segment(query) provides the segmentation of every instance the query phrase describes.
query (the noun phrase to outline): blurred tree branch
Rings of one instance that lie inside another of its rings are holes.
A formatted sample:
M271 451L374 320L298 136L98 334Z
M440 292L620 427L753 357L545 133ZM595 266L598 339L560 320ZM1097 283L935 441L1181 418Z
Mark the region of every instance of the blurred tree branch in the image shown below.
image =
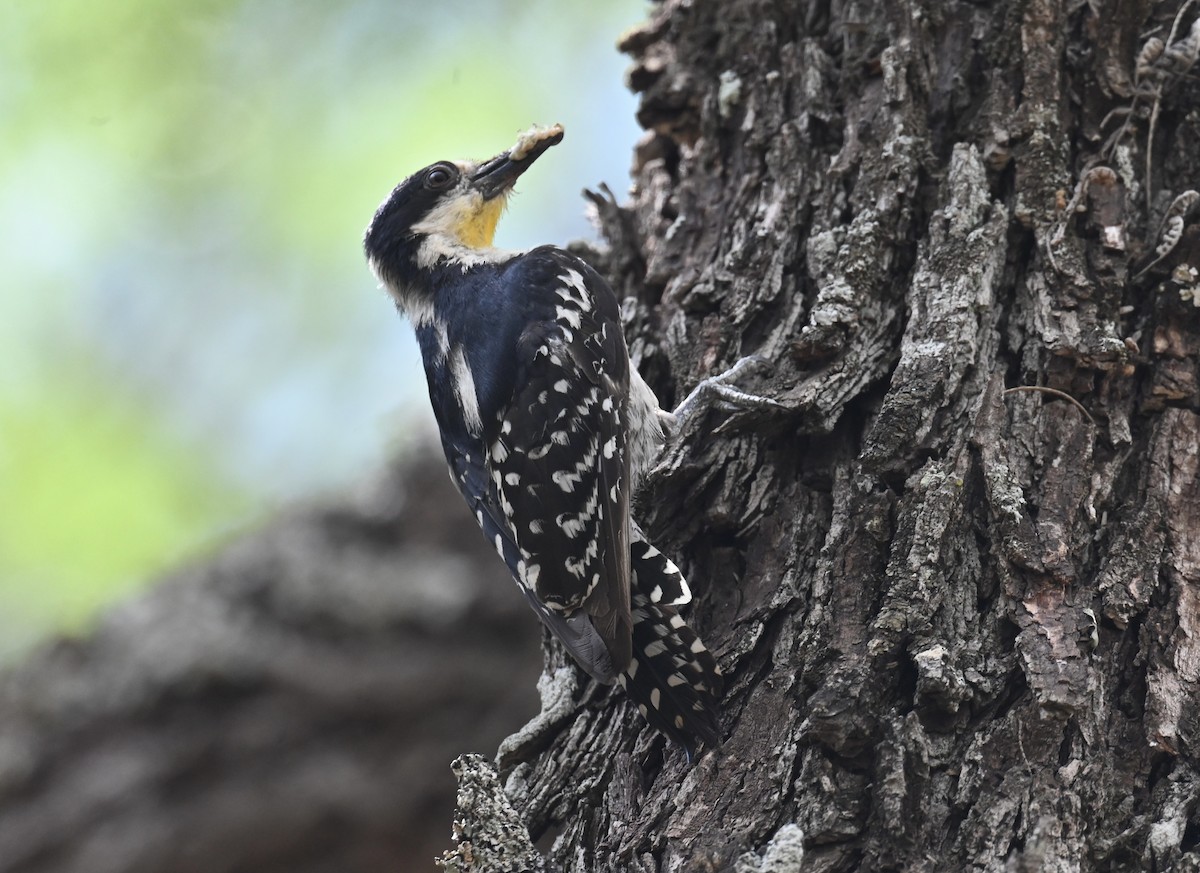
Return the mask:
M0 677L0 869L6 873L131 873L135 871L328 871L429 870L449 838L454 786L448 763L466 749L492 753L499 739L535 711L539 627L452 492L440 459L426 448L396 465L367 490L347 499L291 512L110 612L85 637L49 644Z

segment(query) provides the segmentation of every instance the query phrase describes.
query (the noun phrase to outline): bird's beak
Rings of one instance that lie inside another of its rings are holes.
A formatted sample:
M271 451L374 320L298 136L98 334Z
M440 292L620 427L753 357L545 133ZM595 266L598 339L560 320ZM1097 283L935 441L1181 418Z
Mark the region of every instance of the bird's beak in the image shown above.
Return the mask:
M487 201L509 191L521 174L525 172L542 153L563 140L563 125L556 124L546 128L534 127L523 133L512 148L478 166L470 181L472 185Z

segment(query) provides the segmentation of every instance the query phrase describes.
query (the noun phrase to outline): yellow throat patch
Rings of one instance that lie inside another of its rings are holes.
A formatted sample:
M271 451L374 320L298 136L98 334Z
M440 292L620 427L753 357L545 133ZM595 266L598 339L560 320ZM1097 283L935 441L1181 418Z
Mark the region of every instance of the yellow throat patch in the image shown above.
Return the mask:
M489 200L484 200L480 195L470 199L476 202L466 203L454 228L454 232L463 245L473 248L487 248L492 246L497 225L506 205L507 193L503 193Z

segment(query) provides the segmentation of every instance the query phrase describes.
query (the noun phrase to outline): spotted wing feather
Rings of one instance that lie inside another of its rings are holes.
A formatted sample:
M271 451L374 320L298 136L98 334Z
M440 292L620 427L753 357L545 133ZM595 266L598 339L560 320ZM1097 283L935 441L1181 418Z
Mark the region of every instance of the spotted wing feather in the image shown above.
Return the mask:
M510 524L501 511L498 498L481 457L443 440L444 448L452 479L466 500L487 540L494 545L515 579L519 578L525 563L522 553L514 541ZM586 614L581 612L570 616L551 610L538 598L533 590L521 585L522 592L541 620L553 634L574 656L591 676L603 682L611 682L617 675L605 645Z
M611 290L596 276L552 260L559 273L548 286L554 289L553 316L530 324L518 342L516 381L512 402L504 410L487 458L502 513L509 522L525 568L518 579L551 611L564 616L585 612L606 644L613 664L623 670L631 654L629 502L625 420L629 387L628 359Z

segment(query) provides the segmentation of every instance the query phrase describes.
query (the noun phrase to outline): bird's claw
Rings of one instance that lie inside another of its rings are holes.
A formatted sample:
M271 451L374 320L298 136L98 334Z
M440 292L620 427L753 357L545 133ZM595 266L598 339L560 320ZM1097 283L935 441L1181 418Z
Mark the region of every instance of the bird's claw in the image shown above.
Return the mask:
M733 387L729 383L748 370L770 368L770 362L760 356L753 355L742 358L724 372L701 381L671 415L675 420L671 429L677 433L682 427L682 422L706 406L721 404L733 410L784 410L785 406L772 399L752 394Z
M666 439L666 444L655 465L646 473L646 480L651 481L668 477L680 467L687 452L683 432L690 422L693 426L703 412L712 407L721 407L743 415L732 415L713 429L712 433L721 434L737 426L737 421L754 412L787 412L789 407L775 400L743 391L728 384L739 376L753 369L771 369L771 362L761 356L751 355L742 358L722 373L703 379L673 412L658 410L659 420Z

